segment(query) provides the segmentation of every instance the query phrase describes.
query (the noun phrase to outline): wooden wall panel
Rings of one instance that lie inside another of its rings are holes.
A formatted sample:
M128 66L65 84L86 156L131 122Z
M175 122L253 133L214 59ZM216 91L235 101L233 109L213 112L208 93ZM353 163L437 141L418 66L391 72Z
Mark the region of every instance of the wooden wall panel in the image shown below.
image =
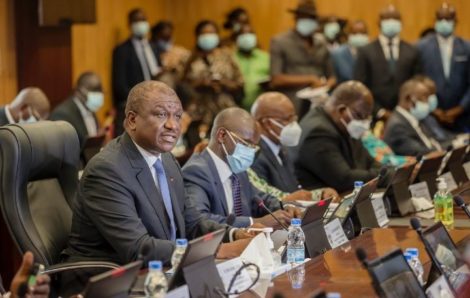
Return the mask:
M15 35L14 8L13 0L0 0L0 106L4 105L12 100L16 94L17 90L16 52Z

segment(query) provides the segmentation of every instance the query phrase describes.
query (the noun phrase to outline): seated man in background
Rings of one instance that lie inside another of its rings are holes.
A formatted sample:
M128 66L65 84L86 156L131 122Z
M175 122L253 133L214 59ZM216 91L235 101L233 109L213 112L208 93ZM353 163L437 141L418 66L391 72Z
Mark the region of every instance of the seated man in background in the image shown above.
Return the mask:
M18 123L29 123L47 119L50 111L50 104L48 98L41 89L34 87L29 87L22 89L12 102L4 107L0 108L0 126Z
M343 192L352 189L355 181L367 181L377 177L382 166L371 157L362 144L360 138L370 127L373 104L373 98L370 91L362 83L355 81L349 81L339 85L328 99L324 106L318 106L310 111L300 123L302 134L295 163L298 179L305 188L332 187L339 192Z
M386 126L384 136L384 140L392 149L396 154L415 156L420 155L424 155L433 151L437 151L442 150L441 144L434 139L429 131L422 125L421 121L429 115L430 111L430 106L428 98L429 92L425 84L415 79L411 79L404 83L400 90L398 105L392 114Z
M246 172L253 163L259 140L259 133L254 119L245 110L238 108L229 108L220 112L215 118L208 147L202 153L193 155L183 168L183 174L186 193L190 200L195 203L198 210L213 220L222 223L226 222L228 216L232 213L236 216L233 225L237 227L247 227L254 223L259 223L266 226L277 226L277 222L263 209L259 205L257 198L263 200L266 207L275 212L278 218L285 222L289 223L291 218L296 215L298 210L290 207L289 212L281 210L281 204L277 198L268 194L263 194L250 183Z
M87 137L93 137L98 135L99 125L96 115L96 113L102 106L104 102L104 98L101 81L98 75L92 72L84 72L78 79L72 95L53 110L50 116L50 120L62 120L70 123L75 129L78 135L80 145L83 145Z
M288 97L281 93L277 92L267 92L258 97L251 110L252 115L256 120L261 133L260 148L260 152L255 161L252 168L260 178L264 179L269 184L284 192L292 193L299 190L301 186L298 181L295 173L294 164L287 147L293 147L298 145L301 136L302 130L297 122L297 117L294 106ZM322 190L322 198L334 197L339 199L339 195L332 189L326 188Z
M68 247L63 253L63 261L88 261L99 260L123 264L136 260L143 247L150 247L144 261L161 260L165 264L169 264L175 245L175 238L186 238L191 239L219 229L227 229L225 241L247 237L246 233L206 219L195 207L193 199L185 196L183 181L179 166L173 156L169 153L173 148L180 134L180 121L183 112L180 101L173 90L163 83L152 81L138 83L131 91L126 106L125 133L111 142L88 163L81 178L76 199L72 207L73 213L72 225ZM91 272L70 272L63 276L62 288L71 293L80 291ZM248 243L248 239L222 245L217 257L224 258L239 255Z

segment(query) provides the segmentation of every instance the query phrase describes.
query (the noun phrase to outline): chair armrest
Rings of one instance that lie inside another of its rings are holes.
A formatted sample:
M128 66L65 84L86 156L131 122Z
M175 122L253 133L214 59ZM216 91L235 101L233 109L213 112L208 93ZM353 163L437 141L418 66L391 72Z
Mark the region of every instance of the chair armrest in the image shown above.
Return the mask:
M53 265L45 269L42 273L45 274L49 274L49 275L65 271L72 270L88 268L108 268L109 270L119 268L120 266L116 264L110 262L90 261L81 261L83 262L78 262L64 263Z

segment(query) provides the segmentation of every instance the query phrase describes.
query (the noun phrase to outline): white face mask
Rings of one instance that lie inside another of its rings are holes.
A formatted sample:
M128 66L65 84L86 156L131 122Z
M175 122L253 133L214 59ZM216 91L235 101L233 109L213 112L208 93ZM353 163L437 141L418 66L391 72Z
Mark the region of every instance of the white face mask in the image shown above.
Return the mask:
M342 118L341 120L343 124L346 128L350 136L355 139L359 140L364 134L364 133L370 129L371 120L368 119L364 120L358 120L353 117L349 109L348 108L349 115L350 113L351 121L347 124Z
M133 35L134 35L141 38L146 36L148 33L150 29L150 26L148 22L146 21L139 21L131 24L131 28Z
M271 122L282 129L281 132L280 136L279 136L271 131L271 133L279 139L281 144L284 146L291 147L297 146L300 140L302 130L300 126L297 121L294 121L285 126L273 119L269 119Z
M104 102L104 94L101 92L93 92L91 91L87 93L86 107L87 105L88 109L94 112L98 111L102 106Z

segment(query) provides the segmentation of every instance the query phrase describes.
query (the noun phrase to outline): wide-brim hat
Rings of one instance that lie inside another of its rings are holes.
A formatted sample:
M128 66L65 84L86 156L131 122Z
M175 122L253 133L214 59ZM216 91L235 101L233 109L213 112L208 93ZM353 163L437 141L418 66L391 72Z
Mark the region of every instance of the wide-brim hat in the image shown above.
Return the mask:
M309 15L313 17L317 17L318 16L316 6L313 0L299 0L299 2L298 6L294 9L289 9L288 11L295 14L304 14Z

